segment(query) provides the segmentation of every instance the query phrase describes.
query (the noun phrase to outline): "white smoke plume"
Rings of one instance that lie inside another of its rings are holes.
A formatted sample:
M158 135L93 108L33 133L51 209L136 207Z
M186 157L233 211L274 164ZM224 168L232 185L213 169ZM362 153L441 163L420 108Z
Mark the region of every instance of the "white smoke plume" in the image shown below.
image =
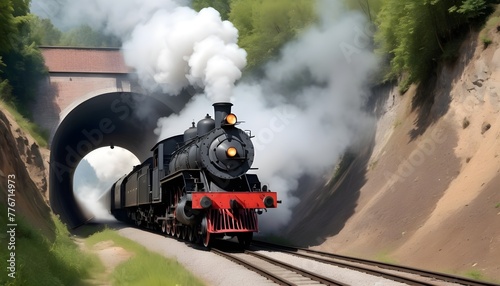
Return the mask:
M116 181L120 177L130 172L134 165L140 164L140 162L135 155L134 155L129 151L120 147L116 147L113 149L106 147L95 149L85 157L86 159L96 172L97 177L101 182L112 183L110 185Z
M283 48L279 57L267 65L264 78L245 79L236 86L232 100L234 105L233 111L240 119L246 121L239 127L252 130L254 136L253 142L256 148L256 157L253 166L259 168L257 172L262 182L269 184L271 191L278 191L278 196L283 202L276 210L272 210L261 219L261 228L266 231L275 231L290 222L293 207L299 202L293 193L306 191L297 189L299 180L302 176L307 175L319 177L332 169L346 149L360 139L364 133L372 131L374 119L363 110L369 93L368 86L370 77L375 71L379 63L370 48L371 27L363 15L356 12L349 12L338 3L331 1L322 1L318 3L319 23L306 30L300 37ZM160 120L158 131L161 139L182 132L195 116L201 117L206 113L213 113L208 100L202 96L196 96L185 108L181 114Z
M130 40L126 41L123 47L126 62L136 70L144 86L151 87L158 85L167 93L176 94L189 85L204 88L209 98L216 102L229 100L235 81L241 77L241 71L246 64L246 52L237 46L238 33L232 24L226 21L222 21L218 12L211 8L203 9L198 13L187 7L178 7L172 11L164 10L157 11L148 22L139 25L133 30Z
M146 90L154 91L159 88L166 93L175 95L188 86L202 87L213 102L229 101L235 81L239 79L246 64L246 52L237 46L238 32L231 22L221 20L219 12L212 8L202 9L199 13L186 6L187 1L160 0L119 0L105 1L91 0L89 1L60 1L58 11L52 14L53 22L65 25L87 24L94 28L120 37L123 42L123 52L126 64L133 67L138 76L141 84ZM33 6L40 10L40 2L35 0Z

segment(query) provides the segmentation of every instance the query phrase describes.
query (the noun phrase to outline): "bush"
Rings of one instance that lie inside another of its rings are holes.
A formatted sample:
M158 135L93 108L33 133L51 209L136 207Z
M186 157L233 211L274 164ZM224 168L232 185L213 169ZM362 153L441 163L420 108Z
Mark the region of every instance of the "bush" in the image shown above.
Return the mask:
M407 79L400 88L404 90L412 83L422 82L429 78L441 58L452 59L458 50L459 42L454 42L459 38L475 23L483 21L489 12L490 3L497 1L475 0L434 0L412 1L386 0L377 16L376 22L379 28L375 36L379 52L391 55L390 64L391 69L384 79L394 79L403 74L407 75Z

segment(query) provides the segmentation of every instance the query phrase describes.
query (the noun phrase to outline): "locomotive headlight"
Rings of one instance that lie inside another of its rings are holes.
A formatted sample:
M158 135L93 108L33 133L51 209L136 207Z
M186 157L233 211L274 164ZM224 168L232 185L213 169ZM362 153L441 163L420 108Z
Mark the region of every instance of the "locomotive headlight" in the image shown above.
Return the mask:
M229 147L226 152L227 156L229 157L233 157L237 155L237 149L234 147Z
M235 114L231 113L229 114L225 117L225 120L226 124L231 125L235 125L237 122L237 118Z

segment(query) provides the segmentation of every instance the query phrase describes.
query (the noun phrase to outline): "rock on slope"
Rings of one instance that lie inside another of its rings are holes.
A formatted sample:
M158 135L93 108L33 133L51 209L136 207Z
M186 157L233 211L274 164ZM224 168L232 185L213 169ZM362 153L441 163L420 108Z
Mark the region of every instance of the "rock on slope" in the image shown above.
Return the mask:
M46 154L47 150L41 150L31 137L22 131L9 113L4 110L0 110L0 190L0 205L7 206L7 179L9 175L15 175L15 212L17 222L21 219L25 221L34 228L38 229L50 239L54 238L55 229L50 216L50 210L42 193L47 191L47 184L46 175L47 165ZM6 214L7 210L2 210L2 215Z

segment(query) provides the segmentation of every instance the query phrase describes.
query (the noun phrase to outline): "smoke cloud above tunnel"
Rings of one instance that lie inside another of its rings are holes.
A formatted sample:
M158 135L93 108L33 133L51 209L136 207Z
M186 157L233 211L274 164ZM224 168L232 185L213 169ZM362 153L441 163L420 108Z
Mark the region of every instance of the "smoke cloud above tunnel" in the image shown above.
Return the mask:
M123 42L122 48L126 64L134 68L141 84L146 90L153 91L159 90L176 96L185 87L192 86L204 89L207 96L214 102L229 101L235 83L241 76L246 63L246 52L237 45L238 32L231 22L221 20L219 12L212 8L207 8L197 12L186 6L190 1L172 0L120 0L58 1L57 5L34 0L31 7L42 16L48 16L60 27L72 27L83 24L89 25L95 29L120 37Z

